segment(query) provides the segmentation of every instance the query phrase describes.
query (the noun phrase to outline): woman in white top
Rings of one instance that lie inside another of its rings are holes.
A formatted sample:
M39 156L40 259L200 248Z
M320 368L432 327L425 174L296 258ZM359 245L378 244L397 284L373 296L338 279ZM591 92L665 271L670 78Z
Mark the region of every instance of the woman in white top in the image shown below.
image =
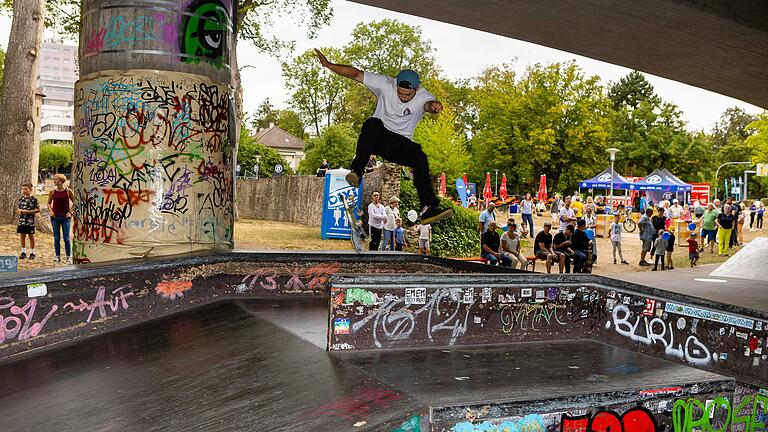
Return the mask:
M397 196L392 196L389 200L389 205L385 207L386 221L384 225L384 240L381 246L382 251L388 250L393 251L395 250L395 244L394 231L396 227L396 220L399 216L399 210L398 206L400 201Z
M501 253L509 258L511 268L516 269L519 263L521 269L525 269L528 265L528 261L520 252L520 237L516 232L516 224L512 222L507 223L508 230L502 235L500 243L501 247Z
M370 237L369 250L374 251L378 250L381 241L382 233L386 219L386 212L384 207L380 202L380 194L377 190L372 193L372 201L368 207L368 221L370 232Z

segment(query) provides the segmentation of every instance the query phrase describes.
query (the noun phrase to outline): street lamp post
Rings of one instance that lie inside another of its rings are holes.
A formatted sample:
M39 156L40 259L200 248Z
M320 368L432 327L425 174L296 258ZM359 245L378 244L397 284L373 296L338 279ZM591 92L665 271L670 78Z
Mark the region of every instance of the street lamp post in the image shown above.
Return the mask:
M620 150L616 148L609 148L605 150L609 153L611 165L611 175L610 192L609 199L611 204L611 208L613 208L613 195L615 175L614 166L616 155Z
M717 199L718 189L718 180L719 170L725 166L728 165L738 165L742 164L753 165L753 163L751 162L742 161L740 162L726 162L722 164L718 167L716 171L715 182L715 191L714 198Z

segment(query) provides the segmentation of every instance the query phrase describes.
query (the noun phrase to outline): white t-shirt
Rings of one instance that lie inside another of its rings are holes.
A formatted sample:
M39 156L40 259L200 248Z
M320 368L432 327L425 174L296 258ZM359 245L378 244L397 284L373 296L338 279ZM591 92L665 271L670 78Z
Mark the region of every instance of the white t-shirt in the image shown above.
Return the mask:
M400 100L397 94L397 86L395 78L369 72L364 72L363 84L377 96L376 108L373 117L381 120L387 129L412 140L414 129L425 114L424 106L426 102L434 101L435 97L422 87L418 88L414 98L405 103Z
M521 203L521 213L524 214L532 214L533 208L533 201L531 200L523 200Z
M489 225L491 221L496 221L495 212L490 212L486 209L481 212L479 218L479 222L483 222L483 233L487 231L489 229Z
M429 240L429 236L431 228L431 224L422 224L418 226L419 238L421 240Z
M516 235L514 239L510 238L508 234L508 232L504 232L501 238L501 242L506 244L507 248L513 252L517 252L520 239L520 237Z
M617 222L612 222L609 229L610 231L610 239L611 241L620 242L621 240L622 224L616 223Z
M672 205L669 209L669 211L671 218L676 219L681 217L683 211L683 207L678 204L676 205Z
M376 205L373 202L368 205L369 223L370 226L379 229L383 229L386 219L386 212L383 205L380 204Z
M399 215L399 210L397 207L393 208L388 205L385 206L386 222L383 228L389 231L393 231L396 227L396 219Z
M560 230L565 230L566 226L570 224L574 224L574 221L563 221L564 216L567 219L575 218L575 214L573 208L569 207L567 209L564 205L559 211L560 223Z

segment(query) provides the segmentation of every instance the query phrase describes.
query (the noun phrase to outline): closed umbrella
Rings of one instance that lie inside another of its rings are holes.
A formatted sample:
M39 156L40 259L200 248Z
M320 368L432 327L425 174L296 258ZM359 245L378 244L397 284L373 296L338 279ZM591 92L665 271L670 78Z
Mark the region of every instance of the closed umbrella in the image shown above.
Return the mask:
M499 196L503 202L504 201L505 201L507 197L507 184L506 186L507 180L505 174L503 174L499 191Z
M439 187L438 192L440 197L445 197L446 195L446 176L444 172L440 175L439 182Z
M493 192L492 192L490 175L489 171L486 175L486 177L485 184L483 190L483 197L486 203L490 201L493 197Z
M538 191L537 195L537 199L540 201L546 201L548 196L547 191L547 187L546 176L547 175L543 174L540 177L540 182Z

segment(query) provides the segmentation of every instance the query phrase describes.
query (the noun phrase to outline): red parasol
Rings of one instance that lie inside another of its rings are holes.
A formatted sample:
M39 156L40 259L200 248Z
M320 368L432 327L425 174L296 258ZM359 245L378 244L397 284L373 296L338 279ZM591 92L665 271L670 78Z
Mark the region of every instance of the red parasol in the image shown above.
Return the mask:
M439 186L438 193L440 197L445 197L446 195L446 176L444 172L440 174L439 182Z
M547 199L547 181L546 176L547 175L543 174L540 177L540 182L537 197L539 201L546 201Z
M468 189L468 185L467 174L465 173L464 172L462 178L464 182L466 188Z
M491 186L490 174L489 171L486 175L486 177L485 184L483 190L483 197L486 202L488 202L493 198L493 194Z
M501 185L499 191L499 196L503 202L504 201L505 201L507 197L507 185L506 187L507 180L505 174L502 175Z

